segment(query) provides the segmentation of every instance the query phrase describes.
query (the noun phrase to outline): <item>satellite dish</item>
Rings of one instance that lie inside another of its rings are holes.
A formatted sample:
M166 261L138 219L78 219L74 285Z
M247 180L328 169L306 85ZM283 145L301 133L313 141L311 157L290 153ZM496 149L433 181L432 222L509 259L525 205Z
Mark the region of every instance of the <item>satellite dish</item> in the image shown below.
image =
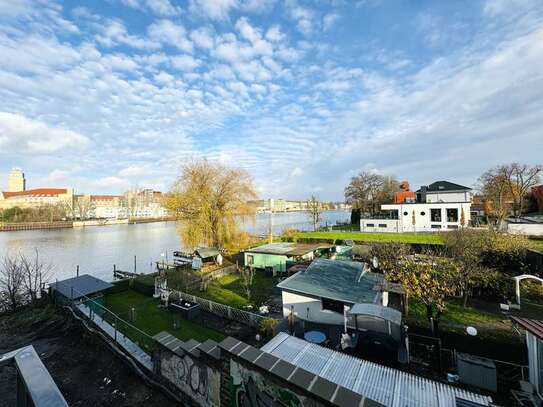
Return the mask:
M471 336L476 336L477 334L478 333L476 328L471 326L469 326L466 328L466 332Z

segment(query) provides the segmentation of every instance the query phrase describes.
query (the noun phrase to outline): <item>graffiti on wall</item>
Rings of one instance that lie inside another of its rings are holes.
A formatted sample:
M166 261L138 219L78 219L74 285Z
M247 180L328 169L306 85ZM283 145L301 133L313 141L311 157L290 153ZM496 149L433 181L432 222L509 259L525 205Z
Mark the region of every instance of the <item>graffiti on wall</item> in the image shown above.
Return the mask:
M220 407L220 373L208 366L196 363L195 360L188 355L181 357L175 354L163 355L161 361L161 374L176 386L184 393L190 396L194 401L203 406L209 406Z
M233 360L230 360L230 371L232 387L232 407L319 407L321 404L304 396L299 395L283 387L276 385L257 372L246 368Z

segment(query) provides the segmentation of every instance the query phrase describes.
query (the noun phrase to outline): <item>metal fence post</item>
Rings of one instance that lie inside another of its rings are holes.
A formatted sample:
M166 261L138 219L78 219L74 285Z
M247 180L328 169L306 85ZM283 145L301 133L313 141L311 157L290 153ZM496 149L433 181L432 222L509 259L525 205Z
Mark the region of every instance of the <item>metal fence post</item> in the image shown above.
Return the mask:
M115 319L113 324L114 330L114 339L116 343L117 340L117 321L118 319L116 315L115 314Z

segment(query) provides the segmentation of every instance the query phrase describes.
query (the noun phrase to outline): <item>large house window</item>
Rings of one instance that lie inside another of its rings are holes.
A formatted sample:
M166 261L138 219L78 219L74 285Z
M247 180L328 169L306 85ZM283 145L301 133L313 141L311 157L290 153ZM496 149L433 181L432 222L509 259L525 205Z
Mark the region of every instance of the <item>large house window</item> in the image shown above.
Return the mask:
M325 298L322 298L322 309L324 310L328 310L343 314L344 310L344 306L343 302Z
M440 222L442 221L441 212L441 208L436 208L438 209L430 209L431 217L431 222Z
M449 208L445 211L447 211L447 222L458 222L458 209L456 208Z

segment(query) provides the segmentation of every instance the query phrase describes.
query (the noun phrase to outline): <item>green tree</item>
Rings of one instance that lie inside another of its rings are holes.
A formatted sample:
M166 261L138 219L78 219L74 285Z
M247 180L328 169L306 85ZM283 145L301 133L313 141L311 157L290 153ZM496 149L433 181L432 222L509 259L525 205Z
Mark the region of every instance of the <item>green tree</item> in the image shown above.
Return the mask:
M413 297L418 299L426 306L426 315L434 336L438 336L438 327L441 316L446 310L446 298L455 294L459 275L459 269L456 263L450 258L431 255L420 255L418 256L408 256L404 257L393 267L385 273L385 277L388 281L400 283L409 297Z

